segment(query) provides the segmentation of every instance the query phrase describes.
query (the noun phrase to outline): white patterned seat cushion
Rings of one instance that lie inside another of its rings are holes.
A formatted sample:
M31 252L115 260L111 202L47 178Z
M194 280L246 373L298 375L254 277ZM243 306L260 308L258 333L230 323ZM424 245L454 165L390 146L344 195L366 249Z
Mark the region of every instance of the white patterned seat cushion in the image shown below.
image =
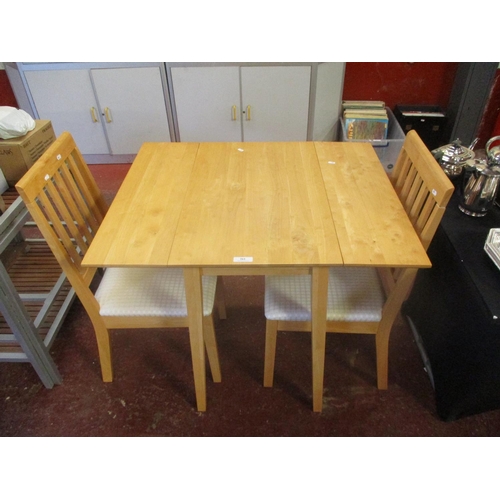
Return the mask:
M162 268L107 268L95 295L100 307L100 315L105 316L146 316L187 317L187 311L183 273L182 269ZM202 276L204 315L209 316L213 309L217 276Z
M376 269L370 268L359 268L331 267L329 271L327 313L327 321L361 321L365 322L380 321L385 297ZM311 275L298 275L288 276L272 275L266 276L265 287L265 317L270 320L293 321L311 321Z

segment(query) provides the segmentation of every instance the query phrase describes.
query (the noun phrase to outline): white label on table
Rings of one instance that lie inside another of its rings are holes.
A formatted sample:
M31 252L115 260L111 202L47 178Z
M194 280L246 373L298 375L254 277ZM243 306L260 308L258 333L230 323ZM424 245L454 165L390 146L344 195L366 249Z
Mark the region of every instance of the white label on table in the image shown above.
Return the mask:
M245 263L246 262L253 262L253 257L249 257L239 256L233 258L233 262L241 262Z

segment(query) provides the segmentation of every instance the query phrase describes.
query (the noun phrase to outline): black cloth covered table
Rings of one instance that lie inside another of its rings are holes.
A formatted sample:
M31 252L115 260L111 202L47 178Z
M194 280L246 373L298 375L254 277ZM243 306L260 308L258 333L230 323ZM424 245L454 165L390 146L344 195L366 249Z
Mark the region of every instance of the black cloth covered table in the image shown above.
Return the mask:
M435 389L437 411L441 419L450 421L464 416L500 408L500 271L483 249L490 228L500 228L500 208L495 206L482 218L474 218L461 213L458 208L458 194L454 193L440 226L427 252L433 265L431 269L419 270L412 293L401 310L411 319L428 360Z

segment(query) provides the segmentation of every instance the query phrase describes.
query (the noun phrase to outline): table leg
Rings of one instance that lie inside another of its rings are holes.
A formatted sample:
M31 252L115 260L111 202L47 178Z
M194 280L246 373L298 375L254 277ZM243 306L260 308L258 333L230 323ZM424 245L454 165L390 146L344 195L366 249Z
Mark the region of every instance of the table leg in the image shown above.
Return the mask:
M323 391L324 365L326 340L326 319L328 284L328 267L314 267L312 270L312 295L311 299L312 309L312 369L313 399L313 411L318 412L322 411Z
M206 411L206 385L205 362L205 350L203 338L203 300L201 276L201 268L184 268L184 275L188 316L190 342L197 407L198 411Z

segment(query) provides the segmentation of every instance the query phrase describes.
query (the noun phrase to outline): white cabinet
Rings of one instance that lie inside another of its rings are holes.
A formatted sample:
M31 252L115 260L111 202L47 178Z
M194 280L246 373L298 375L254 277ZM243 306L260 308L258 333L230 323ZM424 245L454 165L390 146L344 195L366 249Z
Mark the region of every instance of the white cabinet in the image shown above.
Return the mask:
M136 154L144 142L170 142L170 136L164 95L159 68L118 68L116 69L96 69L91 71L102 115L105 120L105 126L112 154Z
M343 87L345 63L336 62L310 63L167 63L70 62L64 63L5 63L7 73L19 106L37 119L50 119L57 135L66 130L71 132L88 163L130 163L143 142L176 140L197 142L214 141L299 141L308 140L329 141L337 139Z
M277 67L241 67L242 91L242 103L244 118L244 141L302 141L307 139L309 101L310 97L311 66L281 66Z
M66 130L73 135L77 144L84 155L132 155L137 153L143 142L171 141L164 90L159 66L148 67L28 70L24 73L37 116L41 119L51 119L56 135Z
M307 141L311 84L311 66L207 66L171 67L173 97L175 106L178 129L178 140L183 141Z
M107 154L109 150L99 116L98 106L91 83L89 70L56 70L52 71L30 71L25 74L37 112L37 117L41 119L50 119L57 137L64 131L69 131L73 136L78 146L82 152L90 154Z
M239 67L229 66L227 67L172 67L172 79L179 137L179 141L190 142L214 142L218 141L229 142L242 141Z

